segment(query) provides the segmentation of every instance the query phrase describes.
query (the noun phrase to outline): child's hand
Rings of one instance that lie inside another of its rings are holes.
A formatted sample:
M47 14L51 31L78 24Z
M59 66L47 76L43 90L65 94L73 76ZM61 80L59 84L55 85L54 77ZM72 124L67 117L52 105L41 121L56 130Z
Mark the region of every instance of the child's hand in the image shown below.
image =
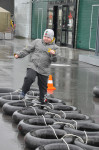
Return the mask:
M50 50L50 54L55 54L55 50Z
M17 59L19 56L16 54L13 56Z

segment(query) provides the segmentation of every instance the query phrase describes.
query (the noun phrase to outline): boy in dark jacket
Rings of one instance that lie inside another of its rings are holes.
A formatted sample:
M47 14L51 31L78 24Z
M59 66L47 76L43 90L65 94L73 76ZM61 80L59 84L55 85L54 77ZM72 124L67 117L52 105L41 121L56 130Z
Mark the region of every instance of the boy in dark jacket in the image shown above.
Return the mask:
M56 62L57 60L57 53L58 47L55 43L54 33L52 29L46 29L43 36L43 39L37 39L30 43L32 44L26 48L25 48L21 51L14 54L15 58L22 58L26 56L31 53L30 61L28 65L26 77L24 78L24 82L22 88L22 95L25 96L25 94L29 91L31 84L35 81L36 75L38 78L38 84L40 92L39 102L40 100L41 104L44 104L47 100L47 84L49 72L49 69L51 62Z

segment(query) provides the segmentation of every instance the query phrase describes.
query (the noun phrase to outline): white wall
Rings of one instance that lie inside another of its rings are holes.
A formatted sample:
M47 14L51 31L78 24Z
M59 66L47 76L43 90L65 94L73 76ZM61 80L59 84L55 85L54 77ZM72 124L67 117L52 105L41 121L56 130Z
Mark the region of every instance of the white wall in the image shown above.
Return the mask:
M31 0L15 0L14 3L14 18L16 26L15 33L16 36L21 36L27 38L31 38L31 17L32 5Z

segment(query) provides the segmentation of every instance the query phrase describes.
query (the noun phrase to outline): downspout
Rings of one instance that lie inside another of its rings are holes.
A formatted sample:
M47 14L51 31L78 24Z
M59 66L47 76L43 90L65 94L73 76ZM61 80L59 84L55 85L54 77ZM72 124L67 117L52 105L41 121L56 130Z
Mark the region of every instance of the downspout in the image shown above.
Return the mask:
M76 25L75 38L75 49L76 47L77 39L77 35L78 23L78 18L79 8L79 4L80 0L77 0L77 5L76 18Z
M31 35L30 36L32 40L32 21L33 15L32 17L33 13L32 14L33 10L32 12L33 8L33 2L35 1L31 0L31 5L32 3L31 8Z

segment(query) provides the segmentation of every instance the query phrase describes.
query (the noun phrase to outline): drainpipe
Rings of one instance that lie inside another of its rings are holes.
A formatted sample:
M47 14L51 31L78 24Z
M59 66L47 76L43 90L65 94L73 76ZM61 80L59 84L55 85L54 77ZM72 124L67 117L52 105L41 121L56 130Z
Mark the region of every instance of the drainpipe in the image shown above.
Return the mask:
M76 23L75 36L75 49L76 47L77 35L78 22L78 16L79 8L79 4L80 0L77 0L77 5L76 18Z
M97 26L96 39L96 46L95 55L98 56L99 54L99 8L98 11L98 17Z
M33 13L32 12L33 8L33 4L34 0L31 0L31 35L30 36L32 40L32 20L33 16L32 18Z

